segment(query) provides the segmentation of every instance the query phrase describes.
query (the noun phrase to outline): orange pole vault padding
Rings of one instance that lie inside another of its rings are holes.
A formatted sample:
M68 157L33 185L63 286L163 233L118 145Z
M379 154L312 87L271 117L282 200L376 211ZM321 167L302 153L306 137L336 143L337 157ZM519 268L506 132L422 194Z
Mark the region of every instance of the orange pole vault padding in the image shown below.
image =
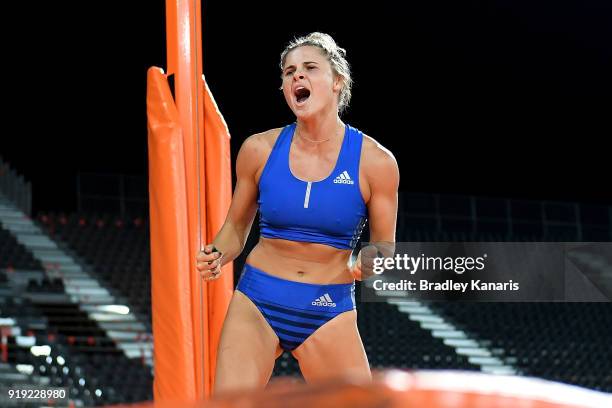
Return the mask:
M201 6L199 0L166 0L168 75L174 75L174 101L162 71L157 68L150 68L148 79L147 110L149 119L151 222L151 250L152 288L153 318L155 361L154 396L158 401L199 400L210 395L213 386L217 346L223 321L233 290L233 269L231 264L225 265L221 278L209 283L203 280L195 268L196 255L220 230L231 201L231 161L228 129L204 81L202 73ZM176 248L172 251L165 249L163 259L153 251L167 245ZM165 300L164 290L166 284L173 293Z
M191 289L189 274L190 270L185 187L185 168L183 138L178 116L166 78L161 68L149 68L147 80L147 93L149 180L151 277L155 377L154 386L154 398L184 399L196 396L195 385L192 318L190 297Z
M231 201L232 193L231 156L229 131L205 80L202 76L201 93L204 97L204 134L206 182L206 209L207 219L206 242L211 243L221 228L228 212ZM233 291L233 263L229 263L222 268L223 273L222 277L208 284L208 305L209 363L209 385L212 389L216 364L216 359L221 330Z

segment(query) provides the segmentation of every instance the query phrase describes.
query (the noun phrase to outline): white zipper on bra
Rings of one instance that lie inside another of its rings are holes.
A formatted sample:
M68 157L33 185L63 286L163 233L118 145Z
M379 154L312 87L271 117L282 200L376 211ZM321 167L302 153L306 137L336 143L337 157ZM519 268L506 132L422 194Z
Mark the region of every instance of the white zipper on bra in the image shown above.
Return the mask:
M312 182L308 182L305 195L304 204L304 208L308 208Z

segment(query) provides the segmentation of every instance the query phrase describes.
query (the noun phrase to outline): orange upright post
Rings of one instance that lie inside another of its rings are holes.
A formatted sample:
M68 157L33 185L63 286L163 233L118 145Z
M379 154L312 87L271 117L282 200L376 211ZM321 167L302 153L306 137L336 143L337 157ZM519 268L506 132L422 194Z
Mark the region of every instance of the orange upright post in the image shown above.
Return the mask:
M223 223L231 200L231 165L228 129L204 81L202 73L201 6L199 0L166 0L168 75L174 75L175 99L171 98L169 91L160 92L163 72L156 67L149 70L147 104L149 120L149 155L151 210L151 249L153 320L155 359L155 379L154 392L156 400L195 400L210 395L213 382L217 346L221 328L233 289L232 265L225 265L221 278L211 283L204 282L195 268L196 253L207 243L211 242ZM163 120L156 118L157 112L172 112L163 114ZM212 188L215 194L206 194ZM168 247L176 248L169 252Z

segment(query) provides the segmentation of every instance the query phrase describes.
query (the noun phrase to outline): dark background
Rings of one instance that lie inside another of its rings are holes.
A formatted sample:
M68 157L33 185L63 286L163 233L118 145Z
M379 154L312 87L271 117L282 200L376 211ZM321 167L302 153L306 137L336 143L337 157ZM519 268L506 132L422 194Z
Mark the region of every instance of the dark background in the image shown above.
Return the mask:
M400 165L402 191L469 194L488 196L592 202L612 204L609 176L612 99L612 7L607 0L548 1L520 0L463 1L431 0L402 4L386 0L359 4L347 1L267 2L233 2L216 0L203 2L204 74L231 131L233 156L246 136L295 120L281 95L278 61L287 41L312 31L327 31L346 50L355 80L352 103L343 119L380 141L395 154ZM33 184L34 210L75 210L76 172L97 172L145 176L147 171L146 70L151 66L166 67L164 1L124 1L95 2L75 5L41 4L6 13L22 23L4 37L9 57L4 81L11 90L4 131L0 139L0 154Z

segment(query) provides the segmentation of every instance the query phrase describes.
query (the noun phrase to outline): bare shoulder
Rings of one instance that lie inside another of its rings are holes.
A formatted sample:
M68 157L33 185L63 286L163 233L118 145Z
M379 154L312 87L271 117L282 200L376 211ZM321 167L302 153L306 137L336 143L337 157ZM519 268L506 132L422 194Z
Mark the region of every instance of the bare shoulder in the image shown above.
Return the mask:
M385 147L372 137L364 134L361 159L361 162L366 175L370 176L370 175L379 177L382 173L390 177L395 176L399 179L399 170L396 158L390 150Z
M243 171L250 174L257 174L263 167L282 129L283 128L277 128L254 134L246 138L243 142L237 157L236 169L237 173Z
M253 163L259 162L259 160L265 160L268 156L282 129L283 128L277 128L275 129L271 129L264 132L254 134L246 138L240 147L240 151L238 154L239 158L243 158Z
M252 158L255 158L261 155L267 156L267 155L271 150L282 129L283 128L277 128L254 134L246 138L243 143L240 150L247 154Z

